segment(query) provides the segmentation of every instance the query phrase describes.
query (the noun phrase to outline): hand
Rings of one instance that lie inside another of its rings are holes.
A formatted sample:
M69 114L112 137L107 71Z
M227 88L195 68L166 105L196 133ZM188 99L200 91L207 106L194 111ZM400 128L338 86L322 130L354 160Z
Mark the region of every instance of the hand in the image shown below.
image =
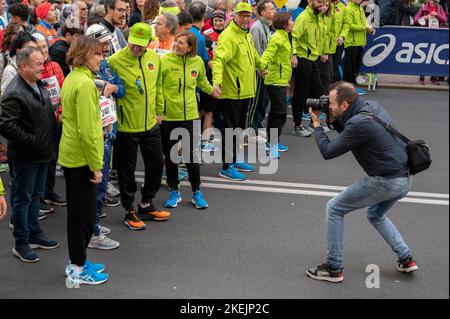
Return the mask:
M269 74L268 70L262 70L261 72L260 70L260 74L259 72L261 78L263 79Z
M367 28L367 32L371 34L374 34L375 32L375 28L372 26L368 26Z
M291 61L292 68L297 68L298 64L298 59L296 55L293 55Z
M309 112L310 114L313 127L315 128L319 126L321 126L320 120L320 116L321 112L320 110L312 110L312 108L309 108Z
M94 179L89 180L94 184L100 184L102 180L103 174L102 176L102 172L103 171L100 170L92 172L94 177Z
M213 94L212 92L213 97L217 98L218 97L222 94L221 87L217 85L214 85L213 88ZM216 96L214 95L215 93L216 95Z
M7 212L7 204L4 196L0 196L0 220L4 218L6 216Z
M328 55L322 55L320 58L321 62L326 63L327 62L329 58Z
M162 115L158 115L157 114L156 119L159 126L161 124L163 120L163 116Z
M103 95L107 98L109 98L112 94L117 92L118 90L118 86L107 82L103 90Z
M432 12L431 15L432 16L434 17L437 16L437 12Z
M338 46L340 46L344 44L344 37L341 36L337 38L337 42Z
M212 97L216 98L220 97L221 93L221 91L220 87L216 86L215 87L214 85L213 90L211 94Z

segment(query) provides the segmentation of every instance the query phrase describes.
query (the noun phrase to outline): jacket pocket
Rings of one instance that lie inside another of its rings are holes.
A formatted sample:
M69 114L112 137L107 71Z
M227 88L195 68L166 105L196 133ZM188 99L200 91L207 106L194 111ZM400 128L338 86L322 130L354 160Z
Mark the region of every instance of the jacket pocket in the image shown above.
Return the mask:
M166 100L164 100L164 108L163 113L166 114Z
M236 83L237 87L238 99L240 95L240 89L241 91L239 76L236 78Z
M179 82L178 93L181 93L181 89L182 83L181 78L179 78Z
M119 107L119 113L121 118L121 122L119 123L123 124L124 118L123 111L123 107L121 104Z
M282 65L280 62L280 79L282 79Z

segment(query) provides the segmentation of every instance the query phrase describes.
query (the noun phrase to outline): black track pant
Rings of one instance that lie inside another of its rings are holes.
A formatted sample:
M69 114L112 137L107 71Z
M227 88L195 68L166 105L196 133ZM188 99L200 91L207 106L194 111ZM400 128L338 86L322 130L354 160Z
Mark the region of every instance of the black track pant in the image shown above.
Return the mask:
M345 48L344 68L343 72L344 80L351 83L356 84L356 78L360 71L360 66L362 61L362 57L363 47L361 46L356 46L354 47L349 47Z
M267 85L266 89L270 97L271 105L268 117L267 128L267 140L272 144L278 143L284 126L286 121L287 115L287 87L279 86ZM276 128L278 131L278 137L276 140L270 133L270 129Z
M179 135L176 140L171 140L170 137L171 133L176 129L182 128L189 132L189 143L182 139L183 152L189 150L189 158L183 158L183 160L186 164L193 193L194 192L200 189L200 166L197 159L194 158L196 145L194 142L193 121L164 121L161 125L161 131L164 159L167 177L167 183L170 189L178 189L180 181L178 179L178 165L173 162L171 156L171 150L178 142L181 138Z

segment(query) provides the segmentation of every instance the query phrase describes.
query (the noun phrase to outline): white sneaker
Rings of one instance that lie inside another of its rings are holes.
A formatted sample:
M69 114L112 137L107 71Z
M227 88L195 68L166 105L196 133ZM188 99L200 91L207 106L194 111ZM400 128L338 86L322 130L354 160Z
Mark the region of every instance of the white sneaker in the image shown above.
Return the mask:
M361 75L358 75L356 78L356 80L357 84L362 85L360 84L365 84L366 82L365 77Z
M111 197L115 197L119 195L120 195L120 191L110 182L108 182L107 187L107 196Z
M108 227L102 226L100 224L99 228L100 230L100 234L107 235L108 235L112 232L111 231Z
M109 238L102 234L98 235L100 236L92 236L92 237L89 243L88 248L103 250L110 250L115 249L120 246L119 242L113 240Z
M248 138L248 142L250 143L257 144L266 144L267 141L268 140L260 135L256 135L258 136L251 136Z

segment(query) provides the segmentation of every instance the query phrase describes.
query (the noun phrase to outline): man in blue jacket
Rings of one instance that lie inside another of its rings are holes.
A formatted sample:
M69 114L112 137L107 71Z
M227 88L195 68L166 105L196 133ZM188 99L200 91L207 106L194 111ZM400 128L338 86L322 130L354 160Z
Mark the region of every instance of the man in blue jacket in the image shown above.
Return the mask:
M411 187L411 179L407 163L407 156L404 143L400 141L369 115L361 113L372 113L396 129L396 125L388 113L378 104L360 99L354 85L344 81L333 84L330 88L329 105L331 118L335 120L333 124L339 134L336 140L330 141L320 123L319 117L321 112L310 109L317 144L324 159L332 159L351 151L368 176L362 178L329 201L326 208L327 218L327 237L328 249L326 262L314 269L307 269L306 274L313 279L334 282L343 282L342 262L344 253L343 246L344 220L345 215L358 209L368 207L367 216L370 222L387 242L398 257L397 270L408 273L418 269L417 265L412 256L412 252L393 223L384 215L394 204L408 193Z

